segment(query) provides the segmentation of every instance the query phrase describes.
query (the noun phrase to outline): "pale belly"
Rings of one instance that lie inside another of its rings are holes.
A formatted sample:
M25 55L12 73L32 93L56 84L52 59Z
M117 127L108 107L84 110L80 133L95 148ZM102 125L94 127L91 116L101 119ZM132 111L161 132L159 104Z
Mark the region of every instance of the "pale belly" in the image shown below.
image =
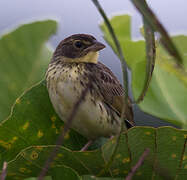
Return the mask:
M95 139L99 137L109 137L116 134L120 131L120 119L116 113L115 112L111 112L109 111L113 111L108 108L107 108L105 104L98 99L97 100L92 97L90 93L91 92L88 92L84 100L78 108L78 110L74 119L73 120L71 127L78 132L89 139ZM79 98L82 92L82 88L78 89L74 88L77 82L75 81L63 80L65 81L58 81L57 86L53 88L48 88L50 98L55 110L61 119L66 122L67 119L72 110L73 107L75 103ZM76 88L77 87L81 87L80 84L77 84Z

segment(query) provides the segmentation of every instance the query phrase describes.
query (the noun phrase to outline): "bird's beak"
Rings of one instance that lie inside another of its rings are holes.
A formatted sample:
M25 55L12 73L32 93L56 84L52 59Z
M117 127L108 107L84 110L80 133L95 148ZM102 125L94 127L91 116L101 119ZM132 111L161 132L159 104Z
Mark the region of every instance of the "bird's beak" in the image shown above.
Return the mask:
M86 47L85 52L89 52L93 51L96 52L105 48L105 45L100 42L96 40L95 40L93 44L87 48Z
M100 42L96 40L95 39L94 43L90 48L91 51L98 51L104 49L106 46Z
M96 52L105 48L106 46L100 42L96 40L95 40L93 44L87 48L83 50L83 53L82 51L81 56L83 56L90 52Z

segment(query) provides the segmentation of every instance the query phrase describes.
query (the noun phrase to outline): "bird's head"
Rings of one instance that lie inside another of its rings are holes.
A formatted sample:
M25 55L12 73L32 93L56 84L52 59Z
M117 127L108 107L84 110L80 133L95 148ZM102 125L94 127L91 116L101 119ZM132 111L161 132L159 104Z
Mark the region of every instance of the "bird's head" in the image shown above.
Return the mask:
M71 36L66 38L60 42L55 51L53 56L52 61L59 60L59 59L63 61L64 62L80 62L93 63L97 63L98 59L98 51L106 47L105 46L105 45L97 41L93 36L86 34L75 34Z

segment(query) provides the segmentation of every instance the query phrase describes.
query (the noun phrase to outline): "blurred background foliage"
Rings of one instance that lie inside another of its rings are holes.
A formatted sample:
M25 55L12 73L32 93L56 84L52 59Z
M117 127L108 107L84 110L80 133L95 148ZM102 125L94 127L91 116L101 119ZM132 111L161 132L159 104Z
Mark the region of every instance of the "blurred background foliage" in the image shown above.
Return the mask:
M0 92L1 90L0 97L0 121L6 118L10 113L11 107L15 101L24 91L43 78L52 53L45 45L50 36L56 32L57 25L55 21L49 21L37 22L33 23L29 25L24 25L21 27L8 34L4 35L0 38L0 60L2 64L0 67Z

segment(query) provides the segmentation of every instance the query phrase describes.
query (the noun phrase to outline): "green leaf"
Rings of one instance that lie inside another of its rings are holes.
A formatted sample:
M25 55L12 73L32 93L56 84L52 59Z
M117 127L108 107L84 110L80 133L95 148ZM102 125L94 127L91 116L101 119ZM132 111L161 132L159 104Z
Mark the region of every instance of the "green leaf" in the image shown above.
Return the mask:
M59 166L52 169L52 179L55 180L64 180L62 179L67 180L81 180L81 178L78 174L77 172L72 169L68 167L63 166Z
M24 178L33 176L37 176L40 172L50 154L51 151L53 150L54 146L33 146L27 148L21 152L19 154L16 158L9 163L7 171L8 171L8 175L7 176L13 179L14 178L13 176L21 178L21 177ZM47 175L54 175L54 168L61 166L69 167L75 171L77 171L80 175L85 174L93 174L100 170L102 164L97 163L94 163L95 160L102 161L101 152L99 151L93 151L89 153L83 152L74 151L70 151L69 149L62 147L61 146L56 157L52 164L52 165L51 169L47 172ZM92 163L88 160L93 160L93 168L91 165ZM97 169L97 171L94 170Z
M186 70L183 70L177 67L175 61L157 42L156 53L157 51L155 69L153 73L153 77L151 81L150 86L146 95L143 102L139 104L139 107L145 112L158 117L174 124L182 127L187 129L187 113L186 109L187 103L187 77ZM126 15L122 15L111 18L111 23L119 40L126 58L128 66L132 69L132 87L133 95L136 100L142 91L146 74L146 58L145 41L143 40L135 41L131 40L130 27L130 17ZM179 50L181 55L183 56L185 69L187 69L187 36L180 35L180 36L171 37L174 43L175 43ZM104 37L114 50L115 51L114 45L110 36L104 24L102 24L101 28L104 33Z
M24 179L25 180L37 180L37 178L35 177L32 177ZM43 180L51 180L53 179L49 176L47 176L43 178L45 179Z
M11 106L14 102L18 96L19 96L28 88L32 85L40 80L44 75L51 56L51 53L45 45L46 42L52 34L54 34L57 28L56 22L51 20L47 20L45 21L41 21L23 25L11 32L0 37L0 60L2 65L0 67L0 92L1 90L0 99L0 121L4 119L8 116L10 112Z
M86 176L82 176L82 180L124 180L124 178L119 178L105 177L97 177L89 175L84 175Z
M5 161L9 161L15 157L20 151L27 147L35 145L51 145L55 144L57 138L63 127L63 121L59 119L54 110L50 102L45 84L46 83L41 83L29 90L19 98L16 101L11 114L7 120L5 120L0 123L0 164ZM65 136L64 146L68 147L68 148L76 150L80 150L87 141L87 140L77 133L72 131Z
M4 161L8 161L7 179L22 179L30 177L37 177L54 147L54 143L59 134L60 130L64 123L58 118L51 105L44 82L35 86L22 95L16 102L13 108L11 116L0 124L0 158L1 166ZM125 177L136 163L146 148L150 148L150 153L147 160L139 169L133 178L137 179L145 177L148 179L153 176L157 177L163 176L157 167L165 168L170 173L171 177L187 177L186 170L187 158L186 142L187 144L187 131L180 130L170 127L157 128L145 127L135 127L123 133L120 139L116 155L109 171L104 173L102 177ZM75 176L78 178L83 175L97 175L105 167L113 152L116 141L116 137L107 141L107 143L101 148L96 150L83 152L77 151L81 149L87 140L73 130L72 129L65 138L64 146L59 148L57 155L52 164L47 176L54 176L55 172L60 173L60 168L70 176Z
M156 129L149 127L137 127L129 130L127 134L123 133L120 143L119 148L114 161L108 173L103 174L103 177L125 177L129 172L131 167L135 165L146 148L150 148L150 153L147 159L144 163L138 170L133 179L142 179L140 178L150 179L153 175L159 179L166 176L157 167L164 169L164 172L168 172L170 177L173 179L180 176L187 177L187 172L185 171L187 162L186 142L187 131L178 130L170 127L165 127ZM111 149L113 149L115 144L115 139L109 141L103 146L102 150L96 150L87 152L73 151L66 149L68 148L61 147L53 163L51 168L46 175L53 175L54 171L54 168L61 166L69 167L77 172L80 176L89 174L93 175L97 175L105 165L111 153ZM40 172L45 162L54 146L32 146L25 149L13 160L8 163L8 176L11 180L15 178L13 177L24 178L32 176L37 176Z

